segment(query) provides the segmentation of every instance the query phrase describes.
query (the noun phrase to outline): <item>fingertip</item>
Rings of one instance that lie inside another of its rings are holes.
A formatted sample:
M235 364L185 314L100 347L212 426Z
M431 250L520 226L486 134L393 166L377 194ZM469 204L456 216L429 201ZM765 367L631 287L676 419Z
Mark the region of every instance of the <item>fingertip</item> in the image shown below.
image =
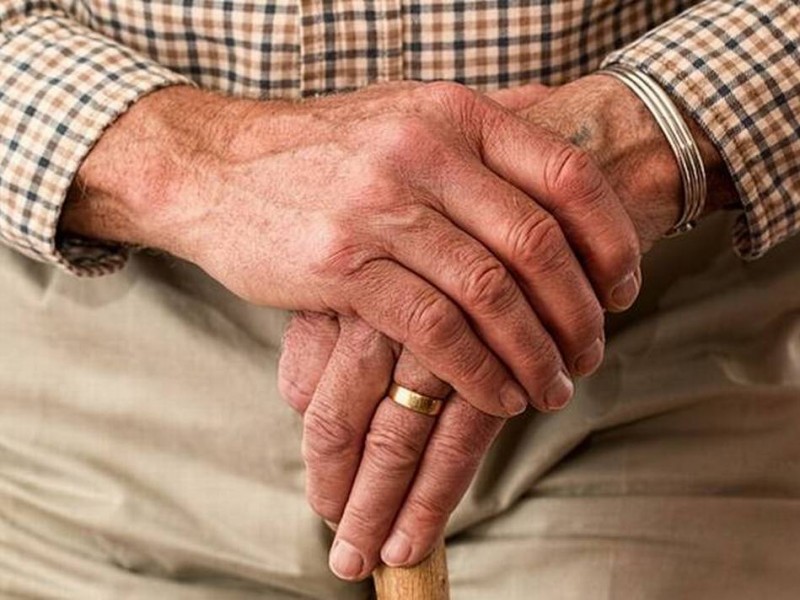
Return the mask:
M343 540L337 538L334 542L329 557L329 569L339 578L346 581L359 581L365 578L368 573L365 568L365 561L364 557L359 550L349 543Z
M604 354L604 340L599 336L586 350L575 359L573 369L575 374L579 376L585 376L594 372L602 362Z
M396 530L390 536L384 545L381 551L381 559L387 566L394 567L402 567L407 565L413 551L411 543L407 535L400 530Z
M301 415L305 413L311 401L313 393L299 384L281 371L279 371L278 384L278 390L280 395L289 406Z
M404 561L399 566L407 568L417 566L430 556L436 548L437 544L441 539L443 527L436 531L435 535L427 536L423 536L424 539L416 539L410 540L410 551Z
M640 284L640 274L637 278L636 270L626 276L611 290L609 310L616 312L621 312L626 310L632 306L638 296Z
M502 387L499 394L499 401L505 413L497 416L511 417L519 415L525 411L530 401L528 394L516 383L512 381L508 381Z
M574 384L568 375L562 370L546 387L543 395L543 399L546 409L550 411L556 411L564 409L571 399L574 393Z

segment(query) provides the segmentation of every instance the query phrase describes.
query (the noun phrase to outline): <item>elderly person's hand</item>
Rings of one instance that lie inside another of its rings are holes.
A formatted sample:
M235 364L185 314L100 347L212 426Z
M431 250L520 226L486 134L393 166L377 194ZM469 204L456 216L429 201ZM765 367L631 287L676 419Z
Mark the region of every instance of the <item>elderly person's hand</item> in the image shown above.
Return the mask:
M281 393L305 417L304 452L308 469L308 497L313 508L330 522L339 523L331 557L331 567L345 579L361 579L373 569L380 555L389 565L409 565L419 561L432 549L449 516L469 484L482 458L504 421L476 410L458 394L451 396L437 420L382 400L392 379L403 386L433 396L444 397L447 388L416 362L409 352L356 319L338 320L318 314L297 314L287 331L280 372ZM549 92L536 85L495 93L495 99L589 150L613 182L635 224L641 247L647 250L676 221L681 205L681 183L671 150L649 114L629 92L616 81L603 77L590 77ZM717 153L700 132L695 130L712 186L708 210L713 210L734 196L733 189ZM594 214L598 208L586 201L586 214ZM636 288L642 283L637 272ZM584 374L596 368L599 359Z
M448 387L419 365L409 352L356 318L337 319L314 313L296 314L285 334L280 380L284 395L304 417L303 453L307 464L307 495L314 510L338 529L330 559L331 569L343 579L358 580L368 575L375 566L393 522L396 542L390 542L381 554L387 565L413 564L428 554L441 533L448 517L467 488L486 450L505 420L479 411L458 394L451 395L436 419L382 399L392 377L407 388L436 397L447 396Z
M628 306L637 294L634 276L640 258L636 236L625 210L592 161L565 140L459 85L403 83L379 86L351 94L297 103L233 99L186 87L167 88L141 100L113 125L87 157L61 223L65 232L159 248L196 263L238 295L257 304L357 317L411 350L420 363L486 413L509 416L523 411L530 398L541 408L564 406L573 391L567 372L587 372L599 361L603 319L598 297L607 305Z

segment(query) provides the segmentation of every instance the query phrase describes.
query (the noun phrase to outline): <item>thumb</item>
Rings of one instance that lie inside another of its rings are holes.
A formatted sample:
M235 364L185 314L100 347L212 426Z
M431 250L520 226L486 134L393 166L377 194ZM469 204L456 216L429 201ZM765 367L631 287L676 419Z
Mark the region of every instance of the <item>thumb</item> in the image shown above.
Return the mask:
M531 83L521 86L492 91L487 94L488 97L511 111L518 111L537 103L547 98L557 88L537 83Z

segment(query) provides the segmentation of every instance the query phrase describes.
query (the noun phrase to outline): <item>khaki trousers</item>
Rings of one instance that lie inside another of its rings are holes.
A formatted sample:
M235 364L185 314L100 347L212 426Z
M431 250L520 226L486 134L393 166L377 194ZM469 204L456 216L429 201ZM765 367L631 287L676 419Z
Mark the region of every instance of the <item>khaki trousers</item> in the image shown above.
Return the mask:
M333 599L368 598L370 586L339 583L326 570L329 534L304 501L299 418L281 402L276 391L276 362L285 313L245 305L189 265L161 257L138 255L121 274L94 280L79 280L1 249L0 266L0 598L222 600L310 598ZM724 217L683 238L662 243L645 261L643 296L631 312L608 322L609 347L602 371L581 383L570 408L551 417L531 413L510 423L488 456L472 488L450 522L448 549L454 599L562 599L799 598L800 586L800 239L788 242L757 263L744 264L732 255Z

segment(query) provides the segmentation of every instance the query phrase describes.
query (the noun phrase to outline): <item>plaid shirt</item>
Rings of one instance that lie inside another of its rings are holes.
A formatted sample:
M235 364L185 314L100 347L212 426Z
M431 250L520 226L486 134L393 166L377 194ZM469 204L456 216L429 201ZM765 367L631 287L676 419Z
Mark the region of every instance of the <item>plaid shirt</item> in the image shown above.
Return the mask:
M726 161L739 192L743 211L733 234L736 247L742 256L755 258L800 228L800 2L793 0L473 0L181 0L0 0L0 239L33 258L58 264L79 275L110 272L125 261L121 250L88 240L57 237L60 208L82 160L108 125L140 96L165 85L190 83L236 95L265 98L298 98L355 89L377 81L447 79L486 89L539 81L558 84L595 70L602 63L627 63L652 76L706 131Z

